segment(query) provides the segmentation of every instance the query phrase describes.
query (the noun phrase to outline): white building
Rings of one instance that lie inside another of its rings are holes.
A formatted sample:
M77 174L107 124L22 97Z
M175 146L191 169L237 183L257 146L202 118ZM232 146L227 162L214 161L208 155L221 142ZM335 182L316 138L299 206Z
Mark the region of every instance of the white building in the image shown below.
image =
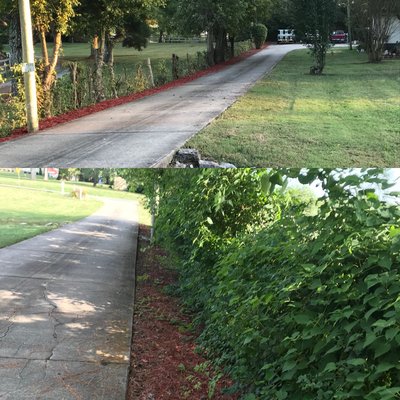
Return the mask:
M393 20L389 38L387 42L389 44L396 44L397 42L400 43L400 19L396 18L393 19Z

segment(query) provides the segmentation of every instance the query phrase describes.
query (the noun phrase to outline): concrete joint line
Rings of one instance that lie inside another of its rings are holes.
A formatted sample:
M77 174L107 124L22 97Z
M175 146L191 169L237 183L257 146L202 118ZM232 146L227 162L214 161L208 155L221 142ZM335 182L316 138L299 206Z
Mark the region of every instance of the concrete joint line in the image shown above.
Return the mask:
M104 362L103 360L98 361L88 360L76 360L60 359L52 360L37 358L15 357L0 356L0 360L19 360L34 361L51 362L55 363L60 362L64 363L67 362L71 362L85 364L106 365L125 365L129 362L127 361L108 361Z

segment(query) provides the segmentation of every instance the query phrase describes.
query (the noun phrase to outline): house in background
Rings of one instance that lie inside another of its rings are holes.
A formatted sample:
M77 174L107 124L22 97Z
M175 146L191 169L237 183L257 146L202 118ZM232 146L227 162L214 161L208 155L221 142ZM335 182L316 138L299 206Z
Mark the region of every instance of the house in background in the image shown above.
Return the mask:
M393 18L392 26L390 32L389 38L388 39L387 44L393 44L400 43L400 19L398 18Z

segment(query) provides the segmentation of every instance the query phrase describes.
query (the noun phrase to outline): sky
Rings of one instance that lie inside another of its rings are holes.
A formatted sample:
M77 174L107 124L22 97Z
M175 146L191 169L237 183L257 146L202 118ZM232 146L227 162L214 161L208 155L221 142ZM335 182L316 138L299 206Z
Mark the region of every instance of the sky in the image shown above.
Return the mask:
M387 169L386 177L392 182L396 184L389 189L386 193L395 192L400 192L400 169L396 169L392 168L393 169ZM318 182L313 182L312 184L308 185L316 196L319 197L323 196L324 193ZM300 187L304 186L299 183L297 179L291 179L289 185L289 186L294 187ZM380 194L382 198L387 198L384 191L383 191L378 188L376 193ZM362 171L359 169L354 169L351 173L357 173L357 170ZM377 186L372 184L366 187L372 187ZM400 203L400 198L396 202Z

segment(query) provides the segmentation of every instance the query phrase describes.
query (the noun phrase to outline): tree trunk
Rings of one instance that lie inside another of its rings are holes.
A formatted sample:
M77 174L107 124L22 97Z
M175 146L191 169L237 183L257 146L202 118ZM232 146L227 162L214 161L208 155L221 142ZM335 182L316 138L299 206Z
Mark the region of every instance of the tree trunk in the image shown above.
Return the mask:
M224 29L218 28L215 34L216 38L215 59L215 63L221 63L225 61L225 54L227 43L226 36L226 32Z
M45 69L43 79L43 88L45 92L49 92L51 89L56 77L56 69L58 62L60 52L62 45L62 37L60 32L55 32L54 38L53 53L51 61Z
M214 57L214 37L213 30L211 29L209 29L207 37L207 62L209 66L213 66L215 64Z
M42 57L44 65L47 67L49 66L49 58L47 45L46 38L46 32L42 29L40 32L40 38L42 54Z
M118 98L118 95L116 87L116 83L114 67L114 52L115 41L111 36L109 32L106 32L105 36L104 63L105 64L109 67L111 79L111 87L113 94L113 98Z
M95 35L92 40L91 43L91 51L90 58L93 58L94 60L96 51L99 47L99 40L97 35Z
M56 79L56 69L62 45L62 36L60 32L55 32L54 35L53 49L52 60L48 62L43 71L42 81L43 97L43 101L41 109L46 117L51 116L52 94L52 89Z
M114 56L113 49L114 51L115 42L112 38L109 32L108 31L105 35L104 58L104 63L110 66L114 64Z
M162 30L160 30L159 35L159 41L157 42L162 43L163 43L163 39L164 33Z
M22 46L21 33L20 20L19 16L17 12L16 12L11 15L9 25L9 37L10 59L10 67L22 63Z
M9 61L11 67L22 63L22 42L21 35L20 20L18 12L16 12L11 15L10 19L9 28L9 46L10 52ZM16 79L12 79L11 84L11 92L14 97L18 94L18 90L17 83Z
M94 86L95 98L96 102L100 102L105 99L103 79L104 56L105 38L105 32L102 32L101 37L101 43L95 51L95 69Z
M235 38L234 36L230 36L229 38L230 42L230 46L231 58L235 57Z

